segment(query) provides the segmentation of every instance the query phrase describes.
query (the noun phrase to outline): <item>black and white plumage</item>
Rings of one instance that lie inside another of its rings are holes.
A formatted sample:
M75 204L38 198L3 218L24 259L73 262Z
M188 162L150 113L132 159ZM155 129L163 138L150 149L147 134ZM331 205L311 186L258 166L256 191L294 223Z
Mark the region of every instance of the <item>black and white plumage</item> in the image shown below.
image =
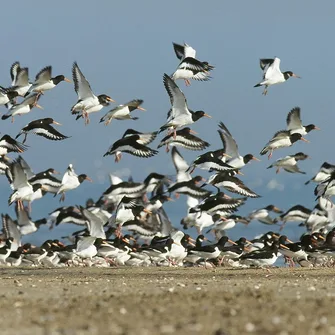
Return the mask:
M21 129L19 133L16 137L16 139L20 136L24 134L24 138L23 143L25 143L28 134L30 133L47 138L47 139L56 141L63 140L69 137L62 134L52 127L51 124L62 125L51 118L44 118L42 119L34 120Z
M27 95L29 90L32 85L33 84L29 82L29 72L27 67L22 68L19 62L17 61L12 64L12 65L10 69L10 74L12 82L12 86L11 89L16 91L17 92L19 96L24 97Z
M11 179L9 167L10 163L10 161L7 157L3 156L0 156L0 175L6 175L7 177L10 181L10 183L12 182ZM9 178L8 176L9 173Z
M137 117L132 117L130 113L136 110L137 109L142 111L146 111L145 110L141 105L144 101L140 99L136 99L126 103L118 106L109 111L100 119L100 123L104 122L105 125L108 125L113 119L120 120L136 120L139 118Z
M210 145L208 142L204 141L194 134L198 134L189 128L190 127L186 127L184 128L176 131L176 135L174 138L173 133L172 133L168 135L163 138L158 146L158 148L159 148L165 145L166 147L166 152L169 152L169 146L180 146L185 148L189 150L202 150L206 148Z
M321 197L322 197L330 201L330 196L331 198L334 194L335 196L335 172L332 172L329 177L322 182L317 185L314 190L314 193L316 197L316 201L317 200Z
M287 125L287 130L290 131L290 134L296 133L300 133L303 136L313 130L319 130L321 129L313 124L311 124L304 126L302 125L301 116L301 111L300 107L295 107L288 113L286 121Z
M147 132L145 133L137 131L133 129L130 128L126 130L122 137L123 138L129 137L133 135L139 135L140 138L139 139L137 142L144 145L147 145L154 141L156 138L158 133L157 131L153 132Z
M214 69L214 66L210 65L208 62L204 62L200 61L195 58L197 52L193 48L185 43L181 45L173 43L174 50L177 56L181 61L176 70L171 76L173 80L184 79L186 86L190 86L190 79L202 81L207 81L211 79L210 75L210 71Z
M274 212L280 214L284 213L277 207L273 205L268 205L266 207L252 211L247 217L248 220L257 220L262 223L264 224L271 225L276 223L276 220L271 217L269 213L270 212Z
M15 99L18 95L17 91L13 90L10 88L6 88L0 87L0 105L5 105L9 103L13 104L15 103Z
M227 190L233 193L236 193L247 197L254 198L259 198L260 196L247 187L241 180L234 176L231 176L227 173L223 172L214 175L209 178L208 183L218 188L223 187Z
M63 75L59 75L55 77L52 77L52 66L47 66L38 72L38 73L35 78L35 80L30 89L31 92L42 93L53 88L59 84L60 82L65 81L71 83L71 81Z
M219 128L218 132L224 147L225 152L226 156L230 157L229 159L225 159L225 162L229 164L231 166L237 169L241 168L252 160L254 160L258 161L260 160L251 154L249 154L242 156L240 155L238 150L238 146L235 140L230 132L223 122L219 122Z
M295 205L285 212L278 217L276 218L276 222L280 221L284 222L282 228L286 222L305 222L308 218L312 212L312 210L301 205Z
M136 134L134 135L127 136L118 140L112 144L108 150L103 156L111 155L115 154L115 162L119 162L121 158L122 152L128 153L134 156L145 158L151 157L157 154L159 151L152 149L141 143L141 135Z
M308 158L309 158L309 156L301 152L299 152L293 155L289 155L282 158L277 159L274 163L267 167L267 169L274 167L276 167L276 173L279 173L281 168L290 173L296 173L305 174L306 172L301 171L297 165L298 160L304 160Z
M171 193L174 192L176 197L179 197L179 194L185 194L190 196L194 198L204 198L208 197L211 193L210 191L205 190L200 187L196 186L202 181L206 181L205 180L202 176L197 176L191 179L192 180L178 182L173 184L173 185L168 188L167 192Z
M263 155L267 154L269 152L268 158L270 159L272 156L273 151L280 148L289 147L299 140L306 141L304 142L309 142L309 141L302 137L302 135L298 133L290 134L290 132L285 130L282 130L275 133L272 138L261 151L260 154Z
M17 141L8 135L4 135L0 140L0 156L3 156L11 152L21 153L27 150L28 147L25 145Z
M16 251L21 245L21 241L22 235L18 226L17 221L15 221L7 214L1 214L3 231L4 235L6 239L11 238L12 238L11 251Z
M73 81L75 90L78 96L78 101L71 109L72 114L77 114L82 112L82 115L85 119L85 124L89 124L89 119L88 114L93 112L97 112L101 110L104 106L108 106L110 102L115 102L112 98L104 94L97 96L93 93L89 83L81 71L77 63L74 62L72 70ZM78 116L81 117L81 115Z
M9 108L7 113L2 116L2 120L4 120L10 117L12 118L12 122L14 122L14 116L17 115L21 115L26 114L30 112L32 108L36 107L42 109L43 109L37 102L39 98L39 96L37 93L33 93L28 96L20 103L15 104L11 106Z
M67 169L62 179L61 185L55 195L61 194L60 202L65 200L65 192L72 190L78 187L85 180L92 182L91 178L90 178L85 174L77 175L74 170L72 164L70 164Z
M300 78L300 77L291 71L282 72L280 69L280 60L277 56L273 59L260 59L260 66L263 72L263 80L259 83L254 86L254 87L265 86L265 88L262 95L266 95L268 86L285 82L287 80L291 77Z
M173 147L171 151L171 157L175 168L177 173L176 176L176 183L181 182L188 181L192 179L191 175L189 172L190 167L189 165L185 160L176 147Z
M17 223L20 234L25 235L27 235L36 232L39 228L42 225L47 223L47 220L44 219L36 221L32 221L27 209L25 208L21 208L17 205L16 204L15 209L15 210L17 218Z
M175 82L165 73L163 77L163 82L166 90L169 96L172 107L168 114L168 118L166 123L160 128L160 132L171 127L174 129L174 137L176 137L176 129L193 123L203 117L212 117L202 111L198 111L194 112L188 108L187 101L183 93L179 88Z
M43 189L47 192L51 193L56 194L62 184L62 181L56 178L53 174L58 174L58 172L51 168L47 169L47 170L40 172L29 178L29 183L33 185L38 183L39 184L43 185Z
M335 165L331 164L327 162L324 162L321 166L317 174L312 178L306 182L305 181L305 185L309 184L312 181L317 183L321 183L322 182L329 178L332 173L335 172Z

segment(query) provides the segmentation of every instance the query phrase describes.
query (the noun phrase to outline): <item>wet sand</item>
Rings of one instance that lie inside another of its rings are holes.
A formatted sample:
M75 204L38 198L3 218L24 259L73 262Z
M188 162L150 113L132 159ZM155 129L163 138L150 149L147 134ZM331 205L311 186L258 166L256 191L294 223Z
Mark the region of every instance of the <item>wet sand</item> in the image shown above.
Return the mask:
M126 268L63 268L57 269L35 268L1 268L0 293L1 297L0 326L2 335L13 334L28 335L73 335L134 334L138 335L165 334L206 334L225 335L262 334L266 335L335 334L335 268L313 269L293 269L283 268L271 269L271 273L261 269L231 269L223 268L215 269L193 268Z

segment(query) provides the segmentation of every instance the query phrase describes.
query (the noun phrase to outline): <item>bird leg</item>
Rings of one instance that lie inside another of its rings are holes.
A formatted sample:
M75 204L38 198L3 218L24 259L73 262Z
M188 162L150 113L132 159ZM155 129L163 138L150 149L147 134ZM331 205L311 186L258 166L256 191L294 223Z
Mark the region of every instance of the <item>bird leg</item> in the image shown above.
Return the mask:
M263 96L267 95L268 91L267 90L268 85L267 87L266 85L262 94L265 95Z
M268 160L269 159L272 157L273 151L271 150L268 156Z
M190 86L191 84L190 80L186 79L184 80L186 85L186 86Z
M63 191L59 201L62 202L65 200L65 194Z
M173 137L175 141L176 138L176 128L174 128L174 134Z
M180 194L176 192L175 194L175 198L178 199L179 199L180 195Z
M169 145L167 143L166 148L166 153L169 153L170 149L169 150Z
M28 211L30 214L32 209L31 205L31 201L28 201Z
M11 123L14 123L14 116L12 116L11 121Z
M279 231L282 231L284 228L286 224L286 222L284 222L280 227Z
M280 168L278 167L276 171L276 175L277 174L280 172Z

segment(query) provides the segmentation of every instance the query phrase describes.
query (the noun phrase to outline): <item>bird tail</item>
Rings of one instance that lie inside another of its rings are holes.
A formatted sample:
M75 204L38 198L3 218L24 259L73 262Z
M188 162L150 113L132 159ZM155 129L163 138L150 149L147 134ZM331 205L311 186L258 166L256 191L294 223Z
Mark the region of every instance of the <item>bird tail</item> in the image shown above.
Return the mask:
M273 167L273 165L271 165L266 168L269 169Z
M264 147L260 153L260 155L264 155L270 150L266 147Z
M77 116L76 119L77 120L81 118L82 117L84 116L81 114ZM73 114L74 114L74 113L73 112Z
M16 135L15 139L16 139L22 135L23 134L21 130L18 135Z
M304 183L306 185L307 185L312 181L310 180L309 180Z
M254 87L258 87L263 86L259 83L253 86Z
M11 115L12 114L5 114L3 115L2 115L1 119L4 120L8 119Z

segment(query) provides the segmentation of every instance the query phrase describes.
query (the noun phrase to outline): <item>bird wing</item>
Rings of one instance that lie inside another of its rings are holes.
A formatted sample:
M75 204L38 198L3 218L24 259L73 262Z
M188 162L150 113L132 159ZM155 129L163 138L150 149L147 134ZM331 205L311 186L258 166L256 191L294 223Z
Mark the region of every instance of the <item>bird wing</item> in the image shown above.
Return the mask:
M74 62L72 70L73 79L75 87L75 90L78 96L79 100L83 100L89 98L93 98L95 97L93 93L89 83L81 71L77 63L75 62Z
M33 105L39 100L40 96L38 93L34 93L32 94L31 94L24 99L20 104L22 106Z
M237 157L239 156L238 147L237 143L236 142L227 128L223 123L224 122L220 122L219 125L219 126L221 129L222 130L218 130L219 135L223 143L223 144L226 154L230 155L232 158Z
M274 62L274 59L260 59L260 66L262 70L265 74L267 68Z
M295 107L288 113L286 121L287 125L287 130L293 130L298 129L302 127L302 123L300 113L301 112L300 107Z
M81 212L83 216L87 219L87 226L91 237L106 239L106 236L103 228L104 224L100 217L99 217L88 210L84 208L81 208Z
M177 182L187 181L191 179L193 179L192 178L189 172L187 172L190 166L189 165L184 159L176 147L173 147L171 151L172 160L175 168L177 172Z
M34 84L41 84L50 81L51 79L52 66L46 66L36 75Z
M59 132L54 128L50 125L44 125L44 127L39 127L32 130L33 133L37 135L42 136L50 140L63 140L70 137L64 135Z
M92 246L94 243L96 239L96 237L88 236L82 236L78 241L76 247L76 252L80 252L85 250Z
M185 46L183 45L178 44L173 42L173 47L176 55L178 59L182 60L185 56Z
M21 238L22 236L19 229L17 225L8 214L5 215L1 214L2 220L3 230L5 234L6 238L13 238L13 242L11 246L11 251L16 251L21 244Z
M22 156L19 156L18 160L27 177L28 180L34 176L35 175L32 170L28 163L24 160Z
M28 182L27 177L19 161L17 160L15 160L10 166L10 170L12 174L13 178L13 184L14 190L18 190L19 188L24 187L28 185Z
M276 58L273 59L273 61L268 67L265 71L264 74L264 79L268 79L270 78L275 77L282 74L280 68L280 59L276 57Z
M10 74L12 82L12 86L15 86L15 84L18 72L20 71L20 63L17 61L13 63L10 69Z
M14 86L22 87L30 85L29 84L29 73L28 68L20 68L15 78Z

